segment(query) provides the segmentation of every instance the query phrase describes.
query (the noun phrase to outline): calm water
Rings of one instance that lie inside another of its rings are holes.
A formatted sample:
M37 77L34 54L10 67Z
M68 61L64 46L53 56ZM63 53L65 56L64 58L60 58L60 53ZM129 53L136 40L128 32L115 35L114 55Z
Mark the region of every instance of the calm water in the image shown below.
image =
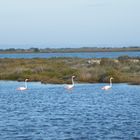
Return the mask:
M140 56L140 51L138 52L96 52L92 53L94 52L90 53L35 53L27 54L29 53L23 54L0 54L0 58L44 58L59 57L72 57L87 58L104 58L102 57L109 58L116 58L123 55L127 55L133 57Z
M73 91L70 92L64 89L64 85L45 85L38 83L28 83L30 89L26 91L16 91L15 89L19 86L23 84L18 82L7 82L1 81L0 84L0 139L3 140L139 140L140 138L140 86L132 86L124 84L114 84L112 89L109 91L103 91L99 89L105 84L77 84Z

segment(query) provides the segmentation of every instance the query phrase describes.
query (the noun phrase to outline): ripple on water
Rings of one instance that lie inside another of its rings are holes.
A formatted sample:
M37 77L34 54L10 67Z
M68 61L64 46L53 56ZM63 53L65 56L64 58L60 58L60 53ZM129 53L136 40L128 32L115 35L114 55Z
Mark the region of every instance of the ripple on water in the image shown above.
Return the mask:
M39 83L29 83L29 90L21 92L15 90L19 83L17 82L9 82L1 81L0 84L0 139L12 140L19 139L17 140L30 139L37 140L41 139L48 140L76 140L87 139L91 140L96 139L102 140L100 139L120 140L126 139L139 140L140 138L140 95L140 87L123 84L114 84L113 88L109 92L100 90L103 84L76 84L76 87L70 92L64 89L64 85L43 85Z

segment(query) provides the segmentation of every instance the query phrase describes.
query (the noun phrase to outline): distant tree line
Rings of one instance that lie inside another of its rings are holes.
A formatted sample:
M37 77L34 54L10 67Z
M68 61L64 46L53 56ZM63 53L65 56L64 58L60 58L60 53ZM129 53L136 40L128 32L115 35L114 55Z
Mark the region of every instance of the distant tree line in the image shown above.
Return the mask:
M105 48L92 47L88 47L74 48L42 48L32 47L28 49L19 48L15 49L17 48L0 49L0 53L60 53L58 52L63 53L78 52L115 52L130 51L140 51L140 46L133 46L135 47L130 46L130 47L113 48L108 47L108 48L103 47Z

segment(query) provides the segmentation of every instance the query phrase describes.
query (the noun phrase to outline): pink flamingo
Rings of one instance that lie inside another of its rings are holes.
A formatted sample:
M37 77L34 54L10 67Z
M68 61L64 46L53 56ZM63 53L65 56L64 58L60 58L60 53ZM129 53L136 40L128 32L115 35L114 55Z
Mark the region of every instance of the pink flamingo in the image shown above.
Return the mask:
M27 90L27 83L28 79L25 79L25 86L24 87L20 87L16 89L22 91L23 90Z
M72 89L74 86L74 80L75 76L72 76L72 84L68 85L66 85L67 90L68 89Z
M112 88L112 79L114 79L112 76L110 79L110 85L105 85L107 86L102 87L102 90L108 90Z

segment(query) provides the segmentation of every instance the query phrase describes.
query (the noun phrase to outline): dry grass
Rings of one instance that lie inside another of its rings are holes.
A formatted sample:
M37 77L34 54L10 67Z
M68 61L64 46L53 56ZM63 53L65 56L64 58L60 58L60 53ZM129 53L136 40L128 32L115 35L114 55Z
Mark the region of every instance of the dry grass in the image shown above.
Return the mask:
M70 58L53 58L51 59L0 59L0 80L24 80L25 78L29 78L31 82L32 81L40 81L44 83L70 83L71 81L71 77L72 75L76 75L77 79L76 77L77 82L108 82L109 77L112 76L114 77L114 82L118 82L118 83L122 82L135 83L140 83L140 61L136 63L132 61L126 60L121 61L121 60L117 61L113 59L102 59L100 60L100 64L89 64L88 61L90 59Z

